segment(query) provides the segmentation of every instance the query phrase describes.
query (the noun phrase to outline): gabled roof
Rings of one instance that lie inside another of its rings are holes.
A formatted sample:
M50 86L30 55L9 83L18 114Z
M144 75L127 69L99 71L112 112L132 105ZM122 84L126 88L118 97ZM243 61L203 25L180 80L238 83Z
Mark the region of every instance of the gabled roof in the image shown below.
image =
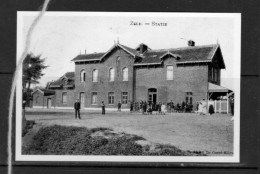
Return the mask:
M64 86L68 87L72 87L74 86L75 78L74 80L75 76L75 73L73 72L68 72L66 73L58 79L54 81L49 83L49 87L52 88L59 87L57 88Z
M68 72L64 74L64 78L65 77L69 79L74 79L75 77L75 73L73 72Z
M31 93L33 94L37 92L39 92L43 94L45 96L54 95L55 93L55 91L51 90L49 90L45 89L39 88L33 92Z
M89 61L97 60L100 61L109 54L116 48L120 48L124 50L134 57L140 57L140 59L136 59L135 64L135 66L142 65L156 64L160 64L163 62L162 58L166 55L170 55L179 59L175 60L177 64L200 63L207 62L212 62L212 61L217 50L221 52L219 44L208 45L200 46L190 46L179 48L161 49L157 50L153 50L149 49L141 55L136 49L134 49L121 44L115 44L114 46L105 53L99 53L84 55L80 55L73 59L74 62ZM225 68L225 65L221 54L220 63L220 68Z

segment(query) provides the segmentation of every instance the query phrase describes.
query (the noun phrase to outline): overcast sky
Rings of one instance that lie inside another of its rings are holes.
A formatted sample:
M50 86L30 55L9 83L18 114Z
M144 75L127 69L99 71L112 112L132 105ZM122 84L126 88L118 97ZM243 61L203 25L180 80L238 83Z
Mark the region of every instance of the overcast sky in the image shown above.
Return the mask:
M228 15L223 14L219 16L216 14L162 13L108 13L61 13L46 12L42 19L36 27L32 36L30 51L36 55L41 54L42 58L46 58L46 63L49 67L42 73L46 74L40 79L40 85L45 86L47 82L58 78L68 71L74 71L74 63L70 61L80 53L86 53L101 52L105 52L113 46L114 42L118 39L121 44L134 48L141 43L147 44L150 48L155 49L174 48L187 46L187 40L191 39L195 41L196 45L220 44L226 66L226 70L222 70L222 85L231 89L235 86L234 80L240 78L240 17L238 14ZM23 41L31 23L37 14L34 12L18 13L18 38L22 38ZM152 22L163 23L167 23L167 26L151 26ZM136 26L130 25L131 21L139 22L143 24L142 26ZM22 46L18 45L18 54ZM144 23L150 23L150 25L144 25Z

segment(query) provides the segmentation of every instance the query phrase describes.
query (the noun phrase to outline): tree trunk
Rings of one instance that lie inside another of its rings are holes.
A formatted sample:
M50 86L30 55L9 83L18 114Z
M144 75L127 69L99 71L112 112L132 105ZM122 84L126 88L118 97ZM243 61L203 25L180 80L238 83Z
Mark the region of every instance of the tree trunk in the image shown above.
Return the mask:
M22 128L24 129L26 125L27 119L26 121L25 113L25 109L23 109L22 112Z
M27 93L26 102L26 106L30 107L28 106L30 106L30 100L31 96L30 91L31 81L29 81L28 84Z

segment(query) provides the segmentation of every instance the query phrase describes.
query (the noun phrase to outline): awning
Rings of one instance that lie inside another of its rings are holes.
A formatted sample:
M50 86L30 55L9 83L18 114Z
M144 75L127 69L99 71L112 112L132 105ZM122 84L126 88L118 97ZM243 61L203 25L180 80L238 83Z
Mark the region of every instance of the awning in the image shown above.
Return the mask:
M211 83L209 83L208 93L209 92L231 92L231 90L227 88L221 86Z

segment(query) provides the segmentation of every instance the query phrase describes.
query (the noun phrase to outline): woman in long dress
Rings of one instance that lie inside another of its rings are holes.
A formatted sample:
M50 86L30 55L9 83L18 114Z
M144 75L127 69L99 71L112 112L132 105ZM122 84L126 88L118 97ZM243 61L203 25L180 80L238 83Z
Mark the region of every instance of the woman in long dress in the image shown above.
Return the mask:
M204 98L200 103L199 108L199 113L205 115L207 112L206 102Z

